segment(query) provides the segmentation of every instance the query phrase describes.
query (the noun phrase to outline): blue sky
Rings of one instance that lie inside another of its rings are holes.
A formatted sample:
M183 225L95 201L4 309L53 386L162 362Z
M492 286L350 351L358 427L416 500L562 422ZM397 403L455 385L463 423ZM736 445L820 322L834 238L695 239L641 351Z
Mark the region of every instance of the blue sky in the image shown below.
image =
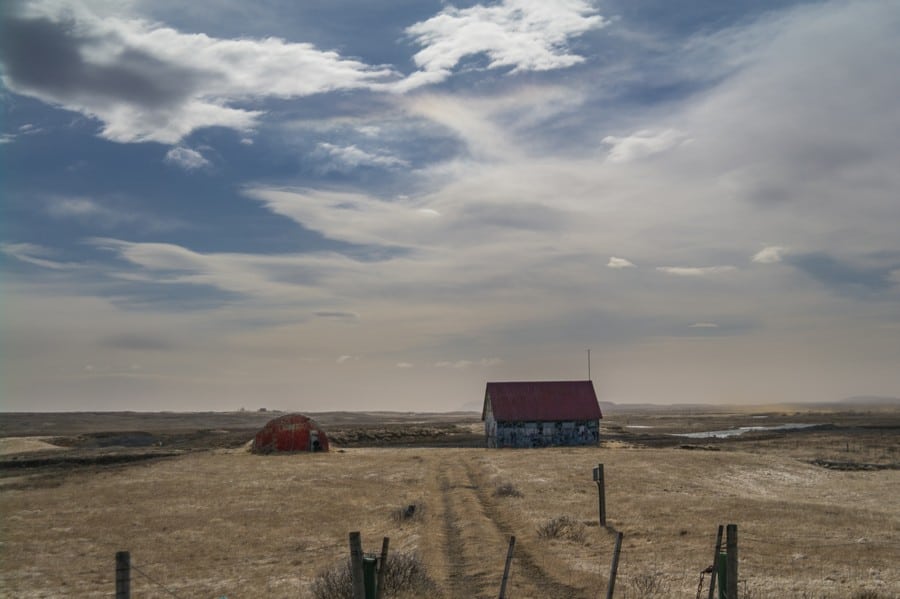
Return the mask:
M10 410L224 410L236 408L450 410L480 399L486 380L585 378L588 347L599 396L615 402L767 403L834 400L853 395L900 395L900 78L900 7L891 2L613 2L514 0L499 2L218 2L37 0L7 3L0 10L0 120L2 409Z

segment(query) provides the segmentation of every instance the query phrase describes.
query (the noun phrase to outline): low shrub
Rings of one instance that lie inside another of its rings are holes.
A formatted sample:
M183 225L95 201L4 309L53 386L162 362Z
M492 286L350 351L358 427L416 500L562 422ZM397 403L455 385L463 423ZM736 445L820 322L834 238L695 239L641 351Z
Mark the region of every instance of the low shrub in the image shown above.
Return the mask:
M549 539L562 539L577 542L583 542L586 537L584 524L567 516L559 516L548 521L538 527L537 533L540 538Z
M652 599L669 597L669 587L661 573L658 572L634 574L629 581L629 585L634 592L637 599Z
M347 562L321 571L314 580L311 587L311 591L313 599L352 599L353 595L352 580L350 567L350 563Z
M383 597L420 597L435 593L438 587L428 575L421 557L416 552L398 552L389 555L385 563ZM351 567L349 560L321 571L312 584L311 591L313 599L353 599Z
M428 575L421 557L416 552L400 552L388 556L384 578L384 596L389 597L410 594L417 596L422 596L437 589L436 584Z

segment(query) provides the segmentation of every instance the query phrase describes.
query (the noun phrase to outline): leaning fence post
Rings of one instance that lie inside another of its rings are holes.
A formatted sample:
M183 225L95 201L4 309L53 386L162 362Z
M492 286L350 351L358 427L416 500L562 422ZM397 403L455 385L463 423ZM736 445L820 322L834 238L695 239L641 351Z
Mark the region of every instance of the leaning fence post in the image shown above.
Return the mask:
M383 537L383 543L378 565L377 584L376 599L382 599L384 591L384 585L385 571L387 563L389 541L389 537Z
M598 486L599 510L599 526L606 526L606 513L605 490L604 466L601 462L593 471L593 477Z
M623 537L623 532L617 532L616 540L608 584L606 599L613 599L613 595L619 559Z
M721 551L721 546L724 527L720 524L718 527L715 547L714 558L712 562L712 569L710 575L708 599L714 599L714 593L717 577L719 555Z
M727 599L738 599L738 533L736 524L728 524L726 530L726 589Z
M126 551L120 551L116 553L116 580L115 584L116 588L115 595L115 599L130 599L130 552Z
M365 588L363 566L363 556L361 536L360 532L349 532L349 538L351 561L351 574L353 594L353 599L365 599Z
M513 534L510 537L507 556L506 558L503 576L501 582L501 586L499 595L499 599L505 599L506 595L506 590L514 549L516 538Z

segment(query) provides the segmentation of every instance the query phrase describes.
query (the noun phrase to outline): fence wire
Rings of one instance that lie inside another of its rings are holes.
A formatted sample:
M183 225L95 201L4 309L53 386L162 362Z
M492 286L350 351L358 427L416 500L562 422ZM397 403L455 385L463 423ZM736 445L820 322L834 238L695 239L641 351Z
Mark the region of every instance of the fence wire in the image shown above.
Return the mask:
M173 591L154 578L149 575L140 568L133 562L131 562L130 566L132 570L137 572L150 582L158 587L176 599L183 599Z

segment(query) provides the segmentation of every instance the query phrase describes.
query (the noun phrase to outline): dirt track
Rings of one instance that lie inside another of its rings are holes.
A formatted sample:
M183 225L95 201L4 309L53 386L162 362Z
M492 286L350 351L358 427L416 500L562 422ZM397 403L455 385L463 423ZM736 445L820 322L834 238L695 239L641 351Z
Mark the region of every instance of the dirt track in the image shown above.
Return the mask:
M498 593L511 530L499 517L501 512L497 506L477 456L435 456L429 469L432 474L427 487L426 501L432 511L432 517L440 520L442 536L439 548L431 547L432 554L431 563L444 563L444 569L437 572L440 584L448 597L491 598ZM590 594L555 580L538 565L531 547L519 539L515 548L513 564L507 589L509 596L534 597L552 597L564 599L579 599Z

